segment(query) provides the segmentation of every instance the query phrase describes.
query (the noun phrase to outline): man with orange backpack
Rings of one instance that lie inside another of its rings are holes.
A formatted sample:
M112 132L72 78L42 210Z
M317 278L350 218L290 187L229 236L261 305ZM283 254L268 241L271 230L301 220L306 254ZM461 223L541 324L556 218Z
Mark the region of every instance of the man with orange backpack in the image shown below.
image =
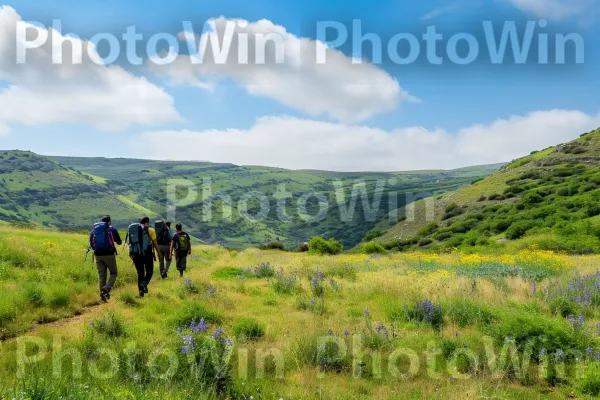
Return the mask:
M122 242L117 229L112 226L112 222L110 216L104 216L99 223L95 224L90 234L89 245L94 252L95 263L98 271L100 295L102 301L107 302L110 298L110 293L115 284L118 274L116 257L117 253L115 243L120 246ZM110 276L107 281L108 272L110 272Z

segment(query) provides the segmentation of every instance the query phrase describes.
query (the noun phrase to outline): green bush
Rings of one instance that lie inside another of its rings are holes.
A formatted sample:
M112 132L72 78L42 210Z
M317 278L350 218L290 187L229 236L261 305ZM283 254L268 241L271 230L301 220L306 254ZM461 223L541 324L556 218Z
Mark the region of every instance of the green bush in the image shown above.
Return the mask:
M421 236L428 236L434 233L439 229L439 225L437 223L433 222L428 224L419 231L418 235Z
M375 242L371 242L367 243L364 243L360 248L360 252L364 254L384 254L387 252L385 248L379 243Z
M428 238L424 238L420 240L418 244L419 246L420 247L424 247L429 245L433 243L433 240Z
M277 241L273 241L275 242L270 242L262 245L261 247L260 245L260 249L265 250L279 250L283 251L285 250L285 246L281 243Z
M238 337L242 337L248 339L256 339L264 337L265 333L265 328L264 324L252 318L248 317L244 317L237 320L234 326L234 332Z
M506 232L506 237L511 240L521 239L526 233L534 227L534 224L530 221L519 221L521 222L516 222L511 225Z
M385 234L385 231L378 230L374 230L376 231L369 232L364 236L363 241L364 242L370 242L374 239L379 237Z
M309 243L309 254L331 255L335 255L339 254L343 251L343 247L341 243L333 238L326 240L321 237L313 237Z

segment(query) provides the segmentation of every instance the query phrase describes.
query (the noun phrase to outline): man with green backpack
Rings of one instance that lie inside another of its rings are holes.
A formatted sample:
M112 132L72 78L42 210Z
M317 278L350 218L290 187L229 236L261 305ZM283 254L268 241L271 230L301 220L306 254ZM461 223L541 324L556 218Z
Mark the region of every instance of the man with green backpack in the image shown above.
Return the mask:
M191 255L191 243L190 238L188 234L182 230L182 224L180 223L176 225L176 232L172 240L170 250L170 255L172 260L173 251L175 250L176 262L176 267L179 272L181 277L186 269L187 265L187 256Z
M154 229L155 229L157 236L157 241L159 248L158 256L159 260L159 266L161 277L165 280L168 276L169 269L172 261L170 255L170 246L173 235L171 228L171 222L156 221Z
M154 249L158 254L159 248L157 241L157 235L155 229L149 226L150 218L146 216L141 218L139 223L131 224L128 229L128 236L130 248L129 254L136 268L138 276L138 285L140 297L144 297L148 292L148 286L153 276L154 270L154 262L155 258Z

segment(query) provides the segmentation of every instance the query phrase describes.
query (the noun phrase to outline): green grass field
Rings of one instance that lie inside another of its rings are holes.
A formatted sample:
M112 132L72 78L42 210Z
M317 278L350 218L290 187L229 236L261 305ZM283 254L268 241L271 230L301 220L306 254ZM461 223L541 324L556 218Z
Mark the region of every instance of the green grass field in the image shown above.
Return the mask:
M0 350L0 398L35 399L141 398L148 399L345 399L365 398L464 399L494 398L513 399L588 397L600 393L600 276L596 272L600 259L596 256L568 256L536 250L490 255L416 253L379 255L347 254L330 256L252 249L239 252L211 246L195 246L186 277L171 276L165 281L156 276L145 299L137 297L134 268L124 254L118 256L120 275L109 304L99 304L92 261L82 264L87 238L83 235L0 227L0 330L3 340Z

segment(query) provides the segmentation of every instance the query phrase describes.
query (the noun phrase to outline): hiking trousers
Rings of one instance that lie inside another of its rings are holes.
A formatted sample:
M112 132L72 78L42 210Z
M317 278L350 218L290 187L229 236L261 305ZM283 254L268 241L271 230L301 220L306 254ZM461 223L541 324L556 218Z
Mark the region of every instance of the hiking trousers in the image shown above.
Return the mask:
M176 255L176 266L177 270L181 272L186 271L187 265L187 252L177 252Z
M170 258L170 245L159 245L159 250L160 250L158 255L159 259L159 263L160 273L163 274L167 274L171 265L172 260Z
M108 289L109 292L115 284L118 274L116 258L116 255L112 254L114 255L95 256L95 261L96 267L98 271L99 281L99 286L100 290L104 289ZM110 277L108 277L108 273L110 273Z
M148 256L134 256L134 264L136 268L138 277L138 286L143 284L148 285L153 277L154 269L154 259L152 254Z

